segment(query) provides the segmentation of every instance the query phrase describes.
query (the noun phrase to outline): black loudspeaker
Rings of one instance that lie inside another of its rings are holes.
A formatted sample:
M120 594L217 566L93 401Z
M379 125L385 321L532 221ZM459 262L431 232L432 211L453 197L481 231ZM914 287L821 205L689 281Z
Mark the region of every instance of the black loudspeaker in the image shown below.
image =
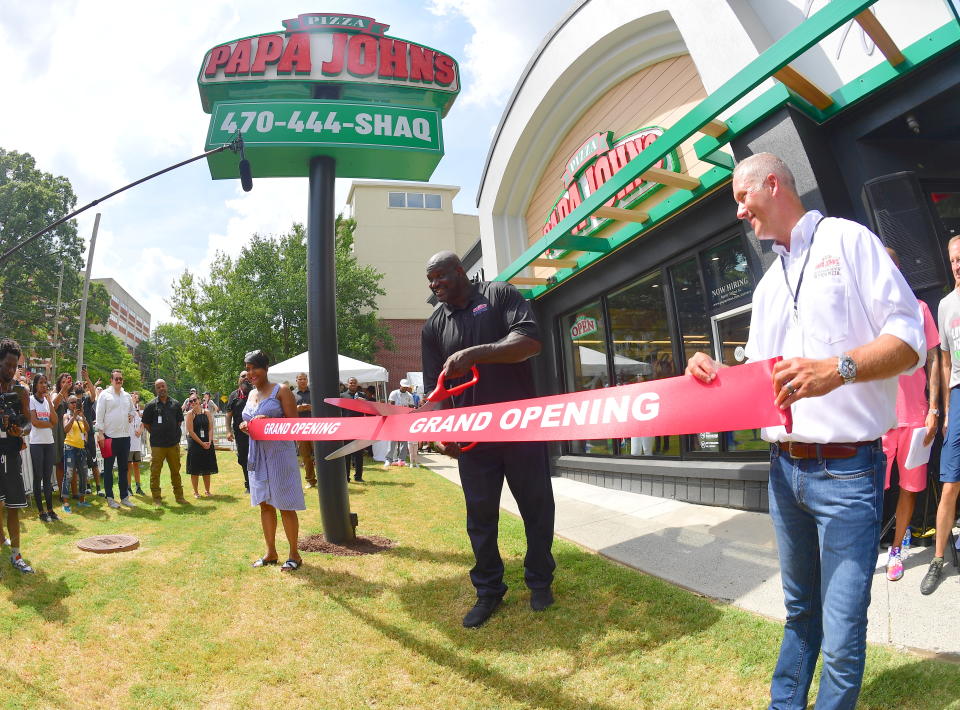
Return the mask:
M863 187L863 201L873 229L885 245L894 249L899 256L902 272L908 283L915 292L944 286L947 282L942 250L926 199L916 174L910 171L904 171L868 180Z

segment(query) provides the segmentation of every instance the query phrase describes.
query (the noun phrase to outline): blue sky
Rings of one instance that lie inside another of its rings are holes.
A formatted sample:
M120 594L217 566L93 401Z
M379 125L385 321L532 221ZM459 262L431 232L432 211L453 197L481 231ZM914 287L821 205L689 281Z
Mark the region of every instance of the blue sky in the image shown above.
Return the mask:
M387 34L441 49L459 61L462 87L460 97L444 122L445 155L431 181L463 187L453 209L474 214L477 185L490 140L519 75L542 40L571 6L572 0L357 0L345 4L206 0L172 0L152 6L114 0L37 0L27 3L5 3L0 13L0 83L6 106L0 114L0 147L32 153L42 170L70 178L81 206L140 177L202 152L209 118L201 109L195 78L204 54L211 46L244 36L283 29L281 21L306 12L339 11L370 16L391 26ZM80 233L89 239L95 211L103 213L94 260L94 276L114 277L152 313L153 323L170 320L167 299L172 281L186 268L204 274L217 249L235 255L254 232L276 234L287 230L294 221L306 222L307 184L305 179L257 179L252 193L243 193L236 181L211 181L205 161L198 161L103 203L78 218ZM337 205L343 206L350 181L338 180Z

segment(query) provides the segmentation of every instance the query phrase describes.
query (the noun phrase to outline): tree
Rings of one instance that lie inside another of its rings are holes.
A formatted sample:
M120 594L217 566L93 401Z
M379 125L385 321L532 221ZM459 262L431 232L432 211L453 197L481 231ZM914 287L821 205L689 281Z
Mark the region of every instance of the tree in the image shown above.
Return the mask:
M78 235L75 221L70 220L18 250L0 268L0 334L18 340L28 356L51 357L55 348L65 354L65 360L75 359L76 342L79 326L79 306L82 293L84 241ZM0 149L0 248L7 249L75 208L76 199L69 180L39 170L31 154ZM105 324L109 314L109 296L102 286L93 283L90 291L87 315L89 325ZM60 302L60 320L55 324L57 293L61 270L63 275ZM68 369L62 359L56 368L62 372ZM54 332L59 334L58 343L53 342Z
M186 340L182 349L186 370L195 376L198 385L207 389L225 391L233 388L236 372L242 365L244 353L259 348L269 353L274 363L307 350L306 268L306 234L302 225L294 224L290 232L275 239L256 234L235 259L218 252L207 278L201 278L186 270L173 285L172 312L184 324ZM376 297L385 293L380 286L382 275L372 268L359 265L352 253L354 221L337 216L335 261L337 272L336 301L339 352L359 359L371 359L377 347L392 348L389 334L376 317Z
M185 324L171 323L164 323L156 326L149 339L141 342L134 353L134 358L139 362L143 376L145 389L152 389L154 382L158 379L164 379L167 384L169 395L181 401L187 395L192 384L197 381L196 375L190 370L185 354L190 335L189 329Z

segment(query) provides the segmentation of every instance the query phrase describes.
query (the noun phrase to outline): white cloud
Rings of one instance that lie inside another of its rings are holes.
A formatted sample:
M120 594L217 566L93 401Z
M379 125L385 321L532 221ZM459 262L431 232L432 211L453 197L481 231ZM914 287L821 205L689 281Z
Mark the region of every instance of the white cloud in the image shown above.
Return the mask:
M429 11L441 17L459 15L474 28L474 35L464 49L464 59L461 63L462 82L465 89L459 100L466 105L488 106L503 103L509 96L534 52L559 18L564 7L563 0L450 0L430 0Z

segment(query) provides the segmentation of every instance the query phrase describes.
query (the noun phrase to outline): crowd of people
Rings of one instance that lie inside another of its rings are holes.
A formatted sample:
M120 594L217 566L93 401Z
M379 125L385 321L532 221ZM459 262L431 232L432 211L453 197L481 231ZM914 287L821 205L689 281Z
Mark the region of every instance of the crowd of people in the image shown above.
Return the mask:
M5 412L20 411L22 418L6 413L0 426L0 503L6 511L6 520L0 522L0 541L11 548L11 564L24 573L34 572L20 551L20 511L29 507L31 494L40 521L50 524L91 505L90 496L102 497L110 509L136 508L135 496L146 496L141 478L140 464L149 462L149 494L152 504L164 504L161 476L165 464L175 503L186 504L181 473L183 450L194 497L198 499L212 496L211 477L218 473L214 430L220 411L211 394L192 388L182 403L170 396L166 382L159 378L154 384L155 397L144 405L138 392L126 392L122 370L112 370L108 387L91 381L85 366L77 383L69 373L61 373L53 385L45 374L26 372L20 365L22 354L16 342L5 339L0 347L0 395L7 393ZM265 412L287 417L287 396L294 398L293 416L312 416L307 374L301 372L295 389L287 384L274 386L265 379L267 356L260 352L238 376L236 389L228 396L223 413L227 441L234 443L245 486L254 504L280 510L285 530L296 539L296 505L302 505L302 493L297 497L293 480L270 484L267 479L276 466L296 473L298 457L303 466L308 488L317 484L312 442L280 448L253 444L246 431L246 421ZM353 377L342 388L360 398L376 400L375 388L363 389ZM295 569L301 563L294 546L283 570ZM357 481L363 482L363 451L355 459ZM257 566L273 564L275 549L268 545L267 555ZM250 475L249 460L260 462L260 474ZM264 532L272 529L263 512ZM409 392L406 380L396 392ZM253 413L246 411L251 402L257 407ZM416 445L410 458L415 461Z

